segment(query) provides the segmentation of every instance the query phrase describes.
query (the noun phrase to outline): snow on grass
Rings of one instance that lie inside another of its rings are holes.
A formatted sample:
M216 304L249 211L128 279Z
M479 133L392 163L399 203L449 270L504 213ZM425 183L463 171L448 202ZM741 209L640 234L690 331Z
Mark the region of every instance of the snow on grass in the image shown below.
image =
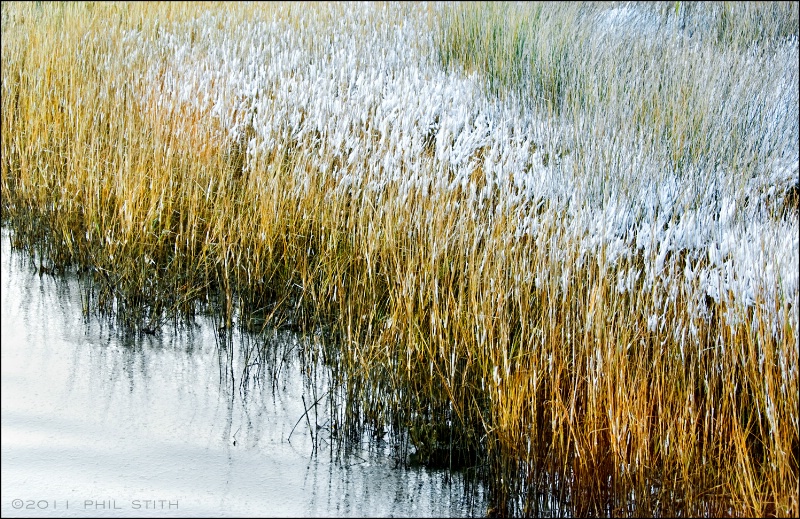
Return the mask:
M698 284L699 293L748 305L759 301L770 307L777 297L796 300L798 292L798 218L774 218L766 208L791 182L798 183L798 148L787 147L782 162L766 162L756 169L760 175L743 180L734 168L698 168L690 173L670 171L657 156L607 135L582 153L573 146L583 128L527 110L515 96L498 99L487 96L477 73L444 72L434 59L434 42L425 24L424 7L411 6L401 25L388 7L353 5L341 11L333 31L320 16L235 23L222 15L202 14L189 28L178 25L164 30L157 40L144 41L133 32L127 36L132 54L155 56L140 83L141 104L169 111L186 104L214 119L230 140L246 139L246 168L252 167L277 148L300 145L311 175L333 175L342 190L361 190L378 200L388 183L397 186L401 195L414 190L436 199L437 193L461 188L465 204L490 230L496 214L512 213L519 223L515 238L535 234L539 222L556 214L587 256L604 252L607 261L640 253L645 259L642 272L631 272L626 279L642 276L647 287L668 275L670 283ZM772 109L747 116L774 118L775 132L786 131L788 103L797 99L796 66L758 92L740 90L726 93L727 97ZM599 25L633 17L652 28L652 23L626 6L607 10ZM681 251L689 252L678 267L666 270L667 257ZM754 72L766 73L764 60L750 59ZM796 40L782 52L798 52ZM734 102L724 110L737 110Z

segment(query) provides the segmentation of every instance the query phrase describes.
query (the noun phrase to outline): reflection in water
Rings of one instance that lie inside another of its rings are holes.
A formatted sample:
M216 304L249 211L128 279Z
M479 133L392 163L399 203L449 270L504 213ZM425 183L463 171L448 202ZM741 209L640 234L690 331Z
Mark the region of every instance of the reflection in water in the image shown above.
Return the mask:
M337 457L323 440L315 446L305 420L292 430L305 411L302 401L323 393L324 386L312 387L301 380L297 359L298 337L288 333L275 333L269 343L276 358L270 367L262 367L261 377L243 386L232 375L242 372L241 348L221 348L212 320L204 318L139 339L124 338L108 320L83 316L79 282L73 277L39 276L23 255L11 253L9 231L2 231L2 516L30 517L34 515L113 516L148 514L179 516L205 515L216 516L451 516L482 515L487 509L482 491L466 496L461 478L417 468L397 469L385 449L373 448ZM233 334L230 344L247 344L250 339ZM310 420L324 426L325 408Z

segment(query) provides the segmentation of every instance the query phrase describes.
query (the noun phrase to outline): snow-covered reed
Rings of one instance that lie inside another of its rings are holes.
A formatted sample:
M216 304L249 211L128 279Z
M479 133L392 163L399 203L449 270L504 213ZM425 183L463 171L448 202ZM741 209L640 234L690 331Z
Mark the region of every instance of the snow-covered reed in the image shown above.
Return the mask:
M348 431L408 429L418 459L432 463L488 454L499 508L508 512L532 512L539 487L568 494L572 513L797 513L798 373L798 76L797 9L701 7L671 5L450 5L428 4L65 5L3 4L2 216L23 243L59 268L74 262L95 272L100 303L124 309L123 319L151 331L166 315L193 313L197 300L217 305L226 324L292 321L305 330L324 329L346 403L332 420Z

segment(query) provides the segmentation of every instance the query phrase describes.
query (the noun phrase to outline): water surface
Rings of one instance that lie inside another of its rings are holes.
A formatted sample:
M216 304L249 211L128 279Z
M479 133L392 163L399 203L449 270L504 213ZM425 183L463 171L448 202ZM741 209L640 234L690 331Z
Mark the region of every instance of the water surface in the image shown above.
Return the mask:
M131 338L119 333L107 319L83 315L80 283L73 274L62 277L40 276L24 255L11 251L9 230L2 230L2 340L2 517L67 516L78 517L99 516L464 516L485 514L486 504L480 488L466 496L461 478L419 468L397 468L386 449L371 447L338 458L325 440L315 443L304 419L292 433L292 429L304 413L303 396L309 404L316 390L302 380L296 353L300 339L289 333L275 333L272 339L281 362L279 370L268 371L264 382L243 391L236 377L238 365L224 362L230 352L220 345L212 320L199 317L194 324L178 327L166 326L159 335Z

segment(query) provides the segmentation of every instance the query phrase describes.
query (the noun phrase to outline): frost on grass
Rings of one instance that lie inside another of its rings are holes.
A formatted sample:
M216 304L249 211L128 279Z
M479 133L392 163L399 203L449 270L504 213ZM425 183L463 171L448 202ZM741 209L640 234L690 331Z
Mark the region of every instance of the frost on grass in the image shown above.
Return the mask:
M246 173L280 149L291 149L306 166L298 173L335 179L338 191L382 202L388 185L394 188L400 203L411 203L411 192L435 200L443 193L459 189L464 199L455 210L469 212L489 234L499 215L511 215L516 225L513 239L538 238L540 226L558 221L564 237L579 245L582 260L600 256L611 266L623 258L641 257L641 265L620 270L614 283L618 292L629 291L642 279L644 289L673 285L716 301L776 308L776 301L797 301L799 251L797 213L775 213L789 187L798 184L797 67L797 41L788 41L771 60L755 54L740 59L736 76L722 81L711 57L685 42L663 41L662 45L685 45L684 56L708 68L702 75L708 102L723 124L732 124L739 145L759 152L745 179L735 165L699 161L679 167L664 158L675 150L653 151L621 127L589 128L584 122L550 118L527 107L525 100L511 94L501 99L487 96L477 73L444 72L435 59L434 41L425 23L425 6L407 6L399 18L390 6L356 5L337 11L331 22L324 8L295 16L242 22L206 12L193 22L191 30L176 24L151 41L132 31L123 44L129 46L131 63L147 60L146 74L137 83L141 104L168 111L188 108L201 113L210 127L218 128L219 139L242 143L245 153L243 168ZM632 7L616 7L596 16L597 38L609 43L631 37L620 25L630 19L654 35L664 33ZM750 74L763 78L757 91L745 80ZM554 263L561 261L557 246L548 251ZM546 270L526 273L537 280L547 275ZM783 70L771 71L773 62L786 64Z

